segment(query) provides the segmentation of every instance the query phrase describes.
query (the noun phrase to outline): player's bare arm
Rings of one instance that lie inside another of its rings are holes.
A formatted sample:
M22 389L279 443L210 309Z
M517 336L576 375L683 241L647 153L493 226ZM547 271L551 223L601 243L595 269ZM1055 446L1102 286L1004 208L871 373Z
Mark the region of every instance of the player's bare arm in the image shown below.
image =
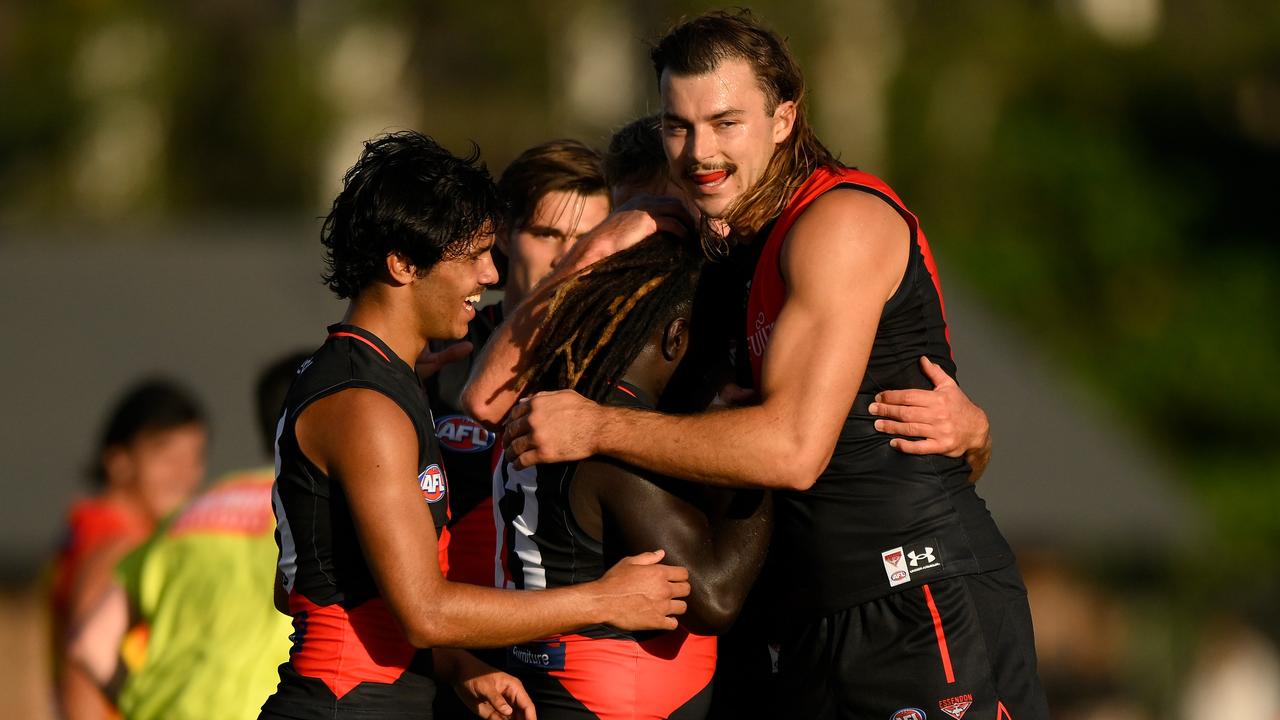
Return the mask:
M674 199L645 196L633 200L611 214L599 226L584 234L551 273L540 282L521 303L513 314L496 331L477 357L471 376L461 396L463 407L471 417L493 429L501 423L523 390L515 384L524 368L524 348L528 347L545 314L548 303L556 287L567 278L615 252L627 248L659 231L684 234L687 212L679 201Z
M418 442L411 420L392 399L376 391L352 388L318 400L299 415L296 432L303 453L323 472L337 481L347 496L356 529L372 573L385 600L415 647L489 647L526 641L600 622L628 629L674 629L689 589L685 569L656 564L663 557L660 551L622 560L599 581L564 589L522 593L446 582L439 571L434 523L415 483L405 480L416 477Z
M521 465L572 460L602 453L666 475L712 484L807 490L826 466L862 379L884 303L891 297L905 271L909 247L908 226L892 208L873 196L853 190L834 190L813 203L791 229L782 252L781 269L789 291L764 355L760 405L681 417L596 405L567 390L537 395L514 408L506 430L509 445Z
M964 456L972 469L969 481L976 482L989 464L992 449L989 422L985 412L968 398L955 381L939 366L926 357L920 357L921 369L934 385L934 390L909 389L880 392L868 412L886 419L876 421L875 430L897 436L890 443L891 447L909 454L938 454L954 457Z
M680 481L646 475L612 462L595 460L583 462L575 474L571 492L574 515L583 528L600 540L612 532L627 550L645 547L663 547L667 554L665 562L688 568L691 588L687 613L681 617L681 625L698 634L721 634L732 625L765 559L772 523L772 499L767 493L696 487ZM704 491L730 495L712 509L699 497Z

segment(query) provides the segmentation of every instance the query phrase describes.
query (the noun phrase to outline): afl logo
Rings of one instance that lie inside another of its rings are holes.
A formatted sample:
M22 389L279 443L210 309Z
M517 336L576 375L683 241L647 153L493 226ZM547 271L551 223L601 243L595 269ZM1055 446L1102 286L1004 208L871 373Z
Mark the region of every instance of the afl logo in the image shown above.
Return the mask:
M436 423L436 434L441 444L453 451L468 453L476 453L486 451L494 445L496 437L495 433L491 432L469 417L458 415L451 415L440 418Z
M435 503L441 500L445 495L447 486L444 472L438 464L431 464L419 475L418 480L424 499L429 503Z
M894 713L890 716L890 720L927 720L927 715L923 710L915 708L904 708Z

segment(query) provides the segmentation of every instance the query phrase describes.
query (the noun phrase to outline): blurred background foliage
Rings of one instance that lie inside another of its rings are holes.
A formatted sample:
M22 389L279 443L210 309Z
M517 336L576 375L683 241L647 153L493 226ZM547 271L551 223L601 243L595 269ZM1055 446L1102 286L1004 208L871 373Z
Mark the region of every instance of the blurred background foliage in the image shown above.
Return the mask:
M1269 607L1280 586L1280 324L1268 317L1280 303L1280 246L1267 209L1278 195L1272 167L1280 157L1280 3L1266 0L1137 0L809 2L770 0L751 7L788 37L810 79L810 104L819 133L845 161L884 176L920 216L945 266L1121 414L1170 460L1212 523L1206 542L1155 570L1114 569L1116 581L1176 594L1188 614L1230 591L1240 608ZM680 16L713 6L691 0L448 2L2 0L0 4L0 233L4 226L67 225L83 238L101 227L140 222L182 223L207 217L320 216L363 139L383 130L413 126L464 152L476 141L495 172L526 147L553 137L577 137L601 147L614 127L658 106L645 44Z

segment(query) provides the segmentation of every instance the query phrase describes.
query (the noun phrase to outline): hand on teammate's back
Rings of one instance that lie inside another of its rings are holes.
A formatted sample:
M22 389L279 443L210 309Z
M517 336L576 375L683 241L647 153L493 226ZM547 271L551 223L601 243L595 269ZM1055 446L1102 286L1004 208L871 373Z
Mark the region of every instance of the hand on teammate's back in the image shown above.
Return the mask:
M957 458L972 450L983 448L989 444L989 424L985 412L971 401L954 380L941 368L926 357L921 357L922 370L935 386L933 390L896 390L880 392L869 408L870 413L885 419L875 421L875 429L884 433L899 436L889 442L892 447L908 454L940 454Z
M519 469L539 464L582 460L597 454L595 430L599 425L598 414L599 406L571 389L537 393L518 401L509 414L504 433L508 455Z
M606 624L624 630L673 630L679 624L674 616L683 614L687 608L686 602L680 599L688 596L690 589L688 570L684 568L660 564L666 552L658 550L624 558L607 571L601 579L595 582L601 592L610 616Z

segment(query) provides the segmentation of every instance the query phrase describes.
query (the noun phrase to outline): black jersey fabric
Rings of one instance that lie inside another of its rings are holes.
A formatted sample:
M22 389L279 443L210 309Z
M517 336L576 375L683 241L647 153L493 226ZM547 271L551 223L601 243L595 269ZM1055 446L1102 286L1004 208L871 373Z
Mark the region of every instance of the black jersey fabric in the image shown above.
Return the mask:
M450 512L450 528L455 527L462 517L493 497L491 484L494 452L501 450L497 434L484 429L462 409L460 397L476 358L503 320L501 302L481 308L468 325L468 334L463 340L473 344L470 356L443 367L424 383L434 415L441 452L451 483L449 500ZM432 351L440 351L455 343L432 341ZM492 575L492 552L488 569Z
M326 343L301 367L288 394L277 432L277 478L273 492L280 557L279 566L295 623L290 659L280 667L280 684L263 707L263 716L307 720L322 718L429 718L435 689L430 651L413 648L383 599L366 562L342 486L325 475L301 452L295 431L296 420L313 402L347 389L361 388L378 392L393 400L411 420L418 438L418 476L402 480L417 485L430 508L437 535L447 522L448 487L434 435L430 408L415 372L376 335L355 325L331 325Z
M608 568L606 561L615 561L621 558L606 558L604 545L580 527L570 506L570 490L579 462L543 464L516 471L511 463L504 461L495 472L495 486L500 482L502 493L497 500L504 527L503 564L507 587L522 589L543 589L575 585L600 579ZM653 409L653 401L641 390L625 382L618 382L605 399L608 405ZM580 629L578 635L597 638L630 638L630 634L603 625Z
M909 455L889 447L890 436L876 431L867 406L881 390L933 387L919 366L919 357L928 356L954 377L957 371L950 347L940 287L928 243L916 219L889 188L873 176L849 169L807 181L782 217L794 219L806 204L835 188L865 191L888 203L909 225L909 260L895 294L884 304L862 384L845 420L830 462L809 491L775 493L775 537L771 549L779 600L790 611L811 615L825 614L941 578L1001 568L1013 563L1013 553L969 480L971 469L963 458ZM790 223L766 227L754 247L741 247L727 267L737 267L743 317L763 284L772 284L779 297L786 291L780 268L781 247ZM753 351L759 359L761 337L744 324L733 357L741 382L755 379L746 357ZM823 352L821 338L812 338L813 352Z

